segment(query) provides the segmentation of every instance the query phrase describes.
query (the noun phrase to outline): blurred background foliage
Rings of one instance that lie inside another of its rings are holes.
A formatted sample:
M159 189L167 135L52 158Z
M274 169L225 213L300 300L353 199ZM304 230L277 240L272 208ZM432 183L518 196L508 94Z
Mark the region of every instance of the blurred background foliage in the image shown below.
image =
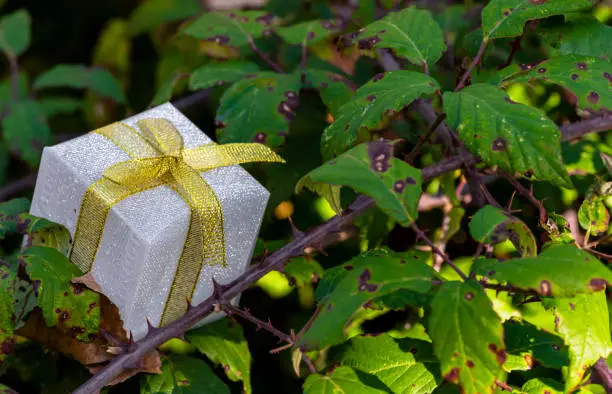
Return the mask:
M72 138L95 128L126 117L171 98L202 130L215 140L214 117L223 86L191 93L188 84L189 74L198 67L217 58L233 58L240 54L214 44L174 35L182 21L204 11L206 5L195 0L162 0L143 2L139 0L0 0L0 14L7 15L19 9L26 9L31 18L31 45L18 58L20 99L32 96L38 105L15 123L3 120L3 138L0 144L0 190L28 177L32 185L42 146ZM305 91L285 145L278 150L288 163L287 167L253 172L273 194L255 254L260 257L284 245L292 236L290 216L297 227L303 231L335 215L326 201L309 192L293 194L296 180L321 163L319 149L321 133L332 117L313 91ZM268 318L282 331L301 327L312 314L314 306L314 285L312 279L273 271L243 295L242 302L256 317ZM77 363L52 351L26 341L4 366L2 381L20 392L64 393L86 379L88 372ZM577 190L557 189L544 182L535 184L535 193L549 209L558 212L577 209L589 186L604 168L598 150L612 155L612 133L591 134L578 143L564 143L564 158ZM342 236L358 235L317 255L316 260L322 268L335 266L360 252L384 243L395 250L404 250L415 241L411 230L397 226L378 210L372 210L356 221L355 227ZM268 351L278 346L273 337L245 323L244 328L253 357L252 377L254 392L299 392L302 382L293 372L290 352L271 355ZM479 1L429 2L437 19L454 48L457 61L474 56L482 39L474 29L479 21L464 18L465 11L479 6ZM575 120L576 116L562 88L542 84L530 86L515 84L507 90L513 100L543 109L558 123ZM365 83L379 68L374 58L341 56L331 42L323 42L308 59L309 64L341 74L358 84ZM334 16L331 4L346 2L270 0L265 7L290 22ZM355 325L354 331L378 332L412 324L415 311L409 309L395 312L364 311L361 320L372 320L361 326ZM533 63L558 50L528 27L515 63ZM272 53L288 70L300 63L300 47L284 44L277 36L257 42L262 51ZM466 223L473 211L468 211L447 246L449 255L471 255L477 246L466 233ZM419 119L394 120L381 134L415 142L419 136L412 132ZM9 62L4 60L0 85L0 111L15 103ZM509 40L500 39L490 46L487 67L492 72L507 59L511 49ZM449 59L450 65L442 61L431 73L446 90L454 86L453 73L447 72L455 60ZM537 214L530 204L515 200L513 207L527 223L536 227ZM508 201L514 191L506 182L493 180L490 190L499 201ZM355 19L363 24L375 19L374 2L361 1ZM439 195L446 181L455 183L459 174L451 174L428 183L424 188L430 195ZM443 217L440 209L422 212L422 222L431 225L424 230L436 230ZM612 7L602 4L595 8L593 16L608 26L612 19ZM167 351L196 354L194 347L174 339L163 348ZM116 393L137 392L138 378L108 390ZM19 239L9 239L0 248L0 255L10 255L18 245ZM494 253L500 257L514 252L509 241L496 246ZM421 165L429 165L440 157L434 150L421 157ZM84 65L80 68L61 69L45 79L39 77L60 65ZM487 80L491 73L477 71L473 80ZM10 196L30 196L33 188L27 187ZM23 143L22 133L32 132L31 141ZM392 0L379 3L392 9L396 4ZM558 23L558 18L550 18L541 25ZM342 196L346 202L353 197L350 191ZM6 136L17 132L16 143ZM111 74L95 74L103 68ZM67 87L66 79L79 89ZM222 367L214 370L223 377ZM458 258L460 268L468 267ZM239 383L233 383L236 391L240 390Z

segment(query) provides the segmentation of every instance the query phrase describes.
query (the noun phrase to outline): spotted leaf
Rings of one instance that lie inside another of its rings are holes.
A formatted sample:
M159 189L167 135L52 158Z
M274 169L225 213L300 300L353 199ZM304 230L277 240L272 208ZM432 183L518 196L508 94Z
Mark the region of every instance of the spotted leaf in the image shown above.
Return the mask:
M612 343L610 337L610 329L607 304L605 291L587 294L579 294L572 298L556 298L551 301L554 309L556 331L562 336L569 348L570 363L568 376L565 383L565 392L571 392L575 390L582 380L586 370L594 364L601 357L606 358L612 351Z
M0 239L3 239L6 235L14 233L18 231L17 226L17 218L19 215L28 211L30 206L30 201L25 198L18 198L0 203Z
M201 353L205 355L213 362L222 366L229 379L233 381L242 381L244 390L247 394L252 392L250 377L251 361L251 355L241 326L235 321L225 318L192 330L185 334L185 339L196 347Z
M366 26L362 29L350 35L350 39L362 51L371 52L375 49L390 49L397 56L405 58L413 64L426 67L435 63L446 49L442 30L429 11L410 7L401 11L389 14L385 17Z
M559 369L569 364L568 349L564 343L562 338L558 336L540 329L528 323L521 323L515 320L510 320L504 323L504 337L508 353L519 356L524 359L529 367L533 367L536 363L545 367L550 368Z
M87 341L91 339L90 335L98 332L100 320L100 302L99 295L79 284L71 283L72 278L83 275L79 269L74 265L62 254L55 249L39 246L32 246L23 251L19 258L23 263L28 274L33 284L36 295L47 326L57 326L72 336L82 341Z
M610 214L606 206L603 201L602 197L596 196L588 196L582 203L578 212L578 219L580 226L591 234L596 235L601 234L607 231L609 227L610 218Z
M560 85L574 93L577 98L577 107L585 109L612 109L612 63L595 58L572 55L562 57L553 58L532 66L523 66L524 70L520 70L507 76L502 82L502 86L515 82L528 82L534 80L540 80Z
M17 279L17 274L16 269L7 263L0 260L0 366L2 365L6 355L12 352L15 341L14 331L16 323L15 320L15 304L14 299L15 287Z
M279 28L277 32L280 37L289 44L307 46L324 40L340 32L344 29L344 23L339 19L328 19L326 20L318 20L308 21L289 26L287 27Z
M485 276L491 280L503 283L507 283L519 288L536 292L543 296L561 296L565 297L572 296L578 293L593 292L604 290L607 284L612 283L612 272L598 260L588 253L572 245L554 245L545 250L538 256L503 261L491 260L477 260L472 267L472 272L480 276Z
M189 82L189 87L191 90L204 89L217 85L227 84L241 79L250 75L254 75L259 72L259 68L256 63L244 61L231 61L233 62L214 63L206 64L195 70L191 75Z
M341 366L335 369L331 372L325 375L315 374L309 375L305 381L303 387L303 394L342 394L346 393L357 394L385 394L384 385L380 388L368 386L363 380L363 377L356 373L356 371L348 367Z
M485 40L506 37L515 37L522 34L524 25L527 21L546 18L551 16L564 14L578 11L590 8L594 4L589 0L491 0L482 12L482 27Z
M517 173L528 178L532 176L540 180L547 180L565 187L573 187L563 164L561 156L560 133L556 125L539 110L525 105L512 102L503 91L493 86L485 84L476 84L457 92L445 92L444 97L444 109L448 116L448 123L459 132L459 136L473 154L478 155L490 166L497 166L502 170L513 174Z
M190 356L178 354L170 354L162 359L161 374L142 374L140 394L174 393L189 394L209 393L212 394L229 394L230 390L204 361Z
M376 75L373 79L357 90L353 99L340 107L335 121L325 129L321 142L321 150L325 159L329 159L347 150L358 142L369 139L367 131L374 129L381 123L386 114L397 112L404 108L417 99L425 95L434 93L439 87L438 83L430 77L424 74L411 71L400 70Z
M209 12L205 13L182 30L182 33L202 40L206 40L222 46L236 47L240 47L248 44L250 40L264 36L270 36L279 21L274 15L263 11L221 11L219 12Z
M323 276L324 270L322 266L316 261L313 258L301 256L292 259L285 265L283 271L288 278L290 283L294 286L299 287L303 287L316 281Z
M487 205L476 212L472 217L469 224L469 230L472 237L480 243L495 244L502 242L508 239L513 243L522 256L536 257L537 253L537 245L534 237L531 231L527 225L519 219L508 214L502 210L490 205Z
M353 97L356 87L354 83L341 75L324 70L318 69L307 69L305 72L305 87L310 87L318 90L322 100L334 117L338 116L339 109Z
M502 367L506 360L503 337L503 328L499 317L493 309L491 302L480 285L471 279L465 282L446 282L439 288L432 302L428 333L430 334L434 347L434 352L440 361L442 375L446 380L460 385L463 393L490 393L495 384L495 380L502 376Z
M236 142L255 142L264 143L270 146L280 146L284 141L289 129L289 123L295 116L295 111L299 105L300 74L281 74L270 72L260 72L251 78L247 78L235 83L225 91L221 98L216 117L218 140L223 143Z
M437 360L433 355L433 350L430 343L409 338L401 339L396 339L386 334L375 336L363 336L355 337L338 347L334 352L334 362L338 363L375 376L386 385L393 393L414 394L427 394L432 392L441 380L436 371L439 367Z
M404 226L408 226L418 217L418 202L421 191L422 177L420 171L412 167L403 161L393 157L393 144L387 141L378 141L359 145L310 172L305 177L316 183L324 183L335 185L348 186L357 191L373 198L381 210Z
M318 307L318 313L310 326L303 335L299 342L299 346L304 349L319 349L329 345L340 343L347 336L346 329L355 313L362 305L373 299L400 289L405 289L424 294L430 291L434 274L433 269L426 264L420 255L404 254L383 254L378 256L371 252L352 259L341 267L332 270L331 274L334 278L326 278L327 274L323 277L322 284L326 289L325 295L320 301Z

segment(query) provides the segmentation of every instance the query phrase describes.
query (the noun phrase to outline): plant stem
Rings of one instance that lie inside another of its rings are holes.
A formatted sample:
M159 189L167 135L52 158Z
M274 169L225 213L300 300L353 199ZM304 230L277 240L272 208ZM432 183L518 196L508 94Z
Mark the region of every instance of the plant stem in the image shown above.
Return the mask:
M466 83L472 72L475 66L482 61L483 56L489 40L483 40L476 56L472 61L468 68L465 72L461 78L460 82L456 85L455 91L458 91L464 88Z
M448 256L437 247L426 235L416 224L415 222L411 222L411 227L418 237L425 241L431 248L433 252L440 256L444 261L446 263L461 277L464 281L468 279L468 276L452 262Z
M252 50L265 62L275 71L279 73L284 73L284 71L282 67L271 59L271 58L261 51L256 45L251 36L249 39L249 44Z
M520 194L528 199L533 206L538 209L539 213L539 221L541 226L545 226L548 220L548 213L542 203L536 199L532 191L526 188L517 180L511 176L507 174L503 174L504 178L508 180L516 190Z
M606 388L607 393L612 393L612 371L604 358L601 358L595 363L594 368L597 372L602 382Z
M19 100L19 68L16 56L10 55L7 56L8 60L10 69L12 98L15 102Z
M246 320L252 322L259 329L263 329L269 332L273 335L280 339L280 340L289 344L292 346L294 345L294 339L290 335L283 332L273 327L270 321L265 322L257 318L251 314L248 310L240 308L234 306L229 303L222 305L222 309L226 311L230 315L234 314L239 316Z
M423 146L429 139L432 134L444 120L447 114L443 113L438 115L427 131L419 140L411 152L406 156L405 161L412 163L416 157L420 152Z

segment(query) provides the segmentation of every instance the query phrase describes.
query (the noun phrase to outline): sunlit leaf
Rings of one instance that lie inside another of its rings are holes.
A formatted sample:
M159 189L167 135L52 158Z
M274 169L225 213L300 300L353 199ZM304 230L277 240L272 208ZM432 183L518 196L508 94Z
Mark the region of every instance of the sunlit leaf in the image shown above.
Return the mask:
M528 323L520 323L514 320L509 320L504 325L504 338L508 353L517 355L526 360L530 366L537 364L545 367L558 369L569 364L568 355L568 348L564 343L562 338L558 336L539 329Z
M292 259L285 265L283 271L288 278L291 284L297 287L302 287L308 284L316 281L323 276L324 270L318 262L313 259L300 256Z
M559 382L549 378L535 378L528 381L522 386L521 391L530 394L563 394L563 384Z
M589 233L595 235L603 233L607 231L609 227L610 218L610 214L601 197L597 196L589 196L582 203L578 212L578 222L582 228L589 231Z
M314 374L308 376L303 386L303 394L343 394L347 393L356 394L382 394L386 391L366 385L361 377L351 368L342 366L336 368L330 373L326 375Z

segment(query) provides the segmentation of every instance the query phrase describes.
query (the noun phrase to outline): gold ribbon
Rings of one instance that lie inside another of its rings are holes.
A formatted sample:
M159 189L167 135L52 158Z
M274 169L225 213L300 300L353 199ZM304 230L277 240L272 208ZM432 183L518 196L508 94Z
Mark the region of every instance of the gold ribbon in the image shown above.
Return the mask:
M138 124L141 133L126 125L118 122L93 131L109 139L129 155L131 159L114 165L105 170L101 179L90 186L84 195L77 223L70 259L83 273L90 270L97 255L107 217L112 207L125 198L140 192L163 185L169 186L181 196L190 208L190 218L188 230L173 282L165 304L160 325L165 325L184 314L192 297L203 264L216 265L226 265L222 207L211 186L199 174L214 168L250 162L285 162L265 145L253 143L239 143L220 145L212 143L184 150L182 137L169 120L158 118L140 120Z

